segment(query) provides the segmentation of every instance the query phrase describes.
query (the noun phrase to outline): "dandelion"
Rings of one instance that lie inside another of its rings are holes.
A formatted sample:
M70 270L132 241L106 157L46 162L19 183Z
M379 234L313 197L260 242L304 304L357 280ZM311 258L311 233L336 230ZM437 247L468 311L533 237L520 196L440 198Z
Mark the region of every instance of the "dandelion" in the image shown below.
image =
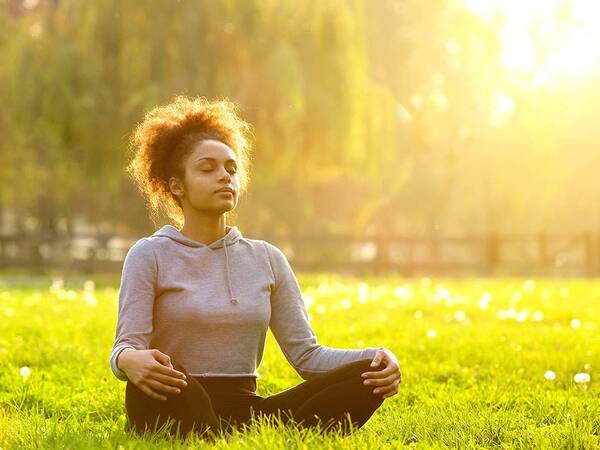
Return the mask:
M584 366L584 370L589 371L591 370L591 364L587 363L585 363Z
M367 283L361 282L358 287L359 291L359 303L363 304L367 302L368 300L368 291L369 287Z
M570 323L570 326L575 329L577 329L581 327L581 321L578 319L572 319Z
M322 315L326 313L327 309L325 305L320 304L320 305L317 306L316 309L317 314Z
M463 322L465 321L467 317L465 312L460 310L454 312L454 319L458 321L459 322Z
M419 310L418 310L414 312L414 318L418 320L421 320L423 317L423 312Z
M560 296L563 298L565 298L569 296L569 289L565 287L564 287L560 289Z
M549 370L545 372L544 376L546 380L550 381L554 381L556 377L555 371Z
M517 314L515 310L511 308L507 310L502 310L498 311L497 316L499 319L504 320L510 318L515 318Z
M479 304L480 309L486 309L488 306L492 296L491 295L489 292L485 292L481 297L479 303Z
M95 284L93 280L86 280L84 283L84 290L87 291L94 291L95 287Z
M84 294L84 300L89 307L95 308L97 305L96 295L91 291L85 291Z
M60 278L54 278L51 285L49 289L51 293L55 293L64 289L64 280Z
M539 311L535 311L533 315L533 320L536 321L542 321L544 317L544 316L543 312Z
M443 286L441 284L438 288L437 295L440 299L448 299L450 295L449 291Z
M394 291L394 295L397 297L404 299L402 300L407 300L410 298L411 294L410 289L404 286L400 286L402 287L397 287Z
M352 301L350 299L346 298L341 302L341 304L344 309L348 309L351 308L352 304Z
M520 322L524 322L526 319L528 315L528 311L527 310L523 310L518 313L516 317L516 321Z
M585 384L589 383L591 378L589 374L587 373L577 373L576 375L575 373L574 379L575 383L580 384Z
M24 380L30 377L31 373L30 367L24 366L20 368L20 373Z
M427 332L427 337L431 339L435 339L437 336L437 332L433 329L429 329Z
M314 296L310 294L302 294L303 299L307 309L311 307L314 302Z
M534 280L526 280L523 285L523 288L528 291L532 291L535 290L536 284Z

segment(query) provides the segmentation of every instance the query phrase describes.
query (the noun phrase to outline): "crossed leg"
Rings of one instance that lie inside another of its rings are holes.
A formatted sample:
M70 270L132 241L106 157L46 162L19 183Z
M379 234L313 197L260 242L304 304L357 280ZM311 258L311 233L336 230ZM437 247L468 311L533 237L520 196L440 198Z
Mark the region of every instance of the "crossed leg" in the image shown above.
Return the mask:
M133 383L128 380L126 388L125 402L128 419L128 430L143 434L149 431L154 433L170 421L169 433L175 436L178 432L184 437L194 430L202 434L209 435L222 431L222 423L214 411L211 399L208 393L201 383L187 373L184 367L176 362L172 362L174 368L186 375L187 386L181 389L179 394L166 393L167 400L157 400L148 396Z
M316 376L282 392L266 397L256 397L249 403L245 403L234 407L236 417L223 418L216 413L210 396L202 384L188 373L184 367L176 362L172 361L173 367L186 375L188 384L179 394L166 394L167 401L156 400L148 396L134 384L128 381L126 389L126 407L128 419L128 429L143 434L148 431L155 431L171 421L169 432L172 436L180 433L184 438L193 430L212 439L217 434L230 429L232 425L231 419L240 423L247 422L254 415L279 416L285 424L293 422L301 427L320 427L322 431L326 431L339 428L344 435L364 425L384 400L381 394L372 394L373 387L364 385L361 373L381 369L369 367L371 360L361 360L344 365L325 373Z
M343 434L348 434L351 430L363 426L384 401L382 394L373 394L373 387L364 385L361 374L368 371L379 370L383 367L374 368L370 367L371 360L359 360L342 366L305 381L300 384L281 392L259 400L253 407L258 415L279 415L284 423L293 421L302 427L311 427L320 426L323 431L339 428Z

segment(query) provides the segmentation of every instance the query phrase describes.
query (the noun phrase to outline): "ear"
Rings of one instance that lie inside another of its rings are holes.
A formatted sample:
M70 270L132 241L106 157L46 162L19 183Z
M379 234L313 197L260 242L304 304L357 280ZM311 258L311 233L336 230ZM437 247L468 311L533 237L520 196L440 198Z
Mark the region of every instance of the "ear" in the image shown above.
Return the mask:
M171 192L175 195L180 196L182 196L184 192L183 186L182 185L178 179L172 176L169 180L169 188Z

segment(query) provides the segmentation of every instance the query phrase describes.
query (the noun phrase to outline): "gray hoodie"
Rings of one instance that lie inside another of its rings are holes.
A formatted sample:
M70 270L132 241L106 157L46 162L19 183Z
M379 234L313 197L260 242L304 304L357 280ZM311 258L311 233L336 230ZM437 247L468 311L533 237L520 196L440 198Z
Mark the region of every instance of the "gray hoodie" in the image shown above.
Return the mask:
M172 225L166 225L150 236L139 239L129 250L124 261L120 286L115 341L110 357L110 367L118 379L126 381L128 376L115 365L118 355L125 348L158 349L183 365L191 376L258 376L257 369L262 360L267 329L270 328L287 360L302 378L306 379L356 360L373 358L379 347L360 349L339 349L320 345L311 326L297 280L283 252L266 241L244 238L236 226L228 226L226 235L208 245L188 238Z

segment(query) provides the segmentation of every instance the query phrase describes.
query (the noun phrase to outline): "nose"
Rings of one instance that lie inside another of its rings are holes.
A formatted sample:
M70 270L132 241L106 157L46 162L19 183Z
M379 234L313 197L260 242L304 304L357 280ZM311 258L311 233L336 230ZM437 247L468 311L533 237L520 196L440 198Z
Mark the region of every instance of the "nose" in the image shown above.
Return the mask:
M231 180L231 174L224 168L222 168L222 172L223 172L220 177L220 180L227 180L227 181Z

